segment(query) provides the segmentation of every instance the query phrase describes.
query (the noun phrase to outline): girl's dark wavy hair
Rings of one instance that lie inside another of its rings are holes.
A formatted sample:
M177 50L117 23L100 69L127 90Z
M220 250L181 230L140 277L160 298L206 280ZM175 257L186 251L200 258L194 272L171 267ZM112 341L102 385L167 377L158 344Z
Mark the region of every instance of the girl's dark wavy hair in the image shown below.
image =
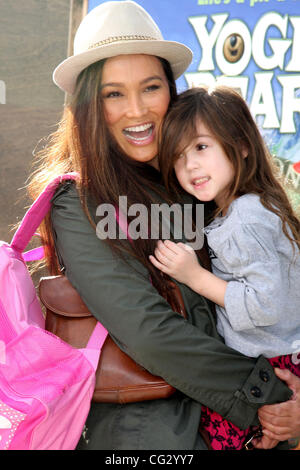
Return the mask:
M279 216L282 221L283 231L295 249L295 243L300 250L300 223L299 218L294 211L278 172L274 159L268 150L253 118L247 104L238 92L231 88L223 86L217 86L213 88L203 87L193 88L181 94L173 105L163 123L159 148L159 163L165 185L171 194L181 192L174 171L174 163L179 156L190 144L197 135L196 122L201 120L221 145L234 168L235 177L228 189L228 198L236 197L249 193L257 194L265 207ZM221 212L226 207L220 207L215 211L214 216ZM243 152L246 148L247 157L243 158Z

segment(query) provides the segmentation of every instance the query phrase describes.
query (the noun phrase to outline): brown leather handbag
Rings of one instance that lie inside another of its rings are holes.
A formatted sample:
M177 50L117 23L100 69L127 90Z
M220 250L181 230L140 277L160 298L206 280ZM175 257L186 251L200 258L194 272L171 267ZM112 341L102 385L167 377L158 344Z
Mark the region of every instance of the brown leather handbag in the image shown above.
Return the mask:
M118 403L125 403L143 401L170 397L176 390L161 378L153 375L139 365L118 347L108 334L103 346L96 374L96 384L93 398L94 402ZM97 321L88 310L78 293L64 275L41 278L39 288L40 299L46 309L46 329L74 347L79 348L85 347ZM170 286L173 290L177 308L173 307L173 310L178 312L186 318L184 303L178 286L172 282Z

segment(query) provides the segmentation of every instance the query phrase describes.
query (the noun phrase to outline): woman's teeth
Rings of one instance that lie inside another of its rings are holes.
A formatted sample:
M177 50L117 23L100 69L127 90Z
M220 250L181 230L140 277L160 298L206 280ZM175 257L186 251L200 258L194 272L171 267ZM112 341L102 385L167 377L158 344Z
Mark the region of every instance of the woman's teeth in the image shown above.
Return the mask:
M123 130L123 132L127 138L140 141L145 140L152 134L154 128L153 124L149 123L137 126L128 127Z
M150 128L153 125L150 123L146 124L145 124L137 126L129 127L124 129L125 131L132 132L139 132L144 131Z

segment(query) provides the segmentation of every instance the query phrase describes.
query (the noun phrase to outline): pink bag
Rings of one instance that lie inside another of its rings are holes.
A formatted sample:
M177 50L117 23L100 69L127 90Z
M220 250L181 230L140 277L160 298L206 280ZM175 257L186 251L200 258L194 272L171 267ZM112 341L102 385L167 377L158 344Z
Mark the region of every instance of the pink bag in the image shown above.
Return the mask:
M59 183L64 180L78 178L74 172L52 180L26 213L21 225L16 232L10 245L0 241L0 450L73 450L77 445L89 411L95 383L95 374L102 346L107 335L107 330L98 322L85 349L77 350L44 329L44 317L25 261L42 258L42 251L35 249L23 254L24 250L51 206L51 199Z

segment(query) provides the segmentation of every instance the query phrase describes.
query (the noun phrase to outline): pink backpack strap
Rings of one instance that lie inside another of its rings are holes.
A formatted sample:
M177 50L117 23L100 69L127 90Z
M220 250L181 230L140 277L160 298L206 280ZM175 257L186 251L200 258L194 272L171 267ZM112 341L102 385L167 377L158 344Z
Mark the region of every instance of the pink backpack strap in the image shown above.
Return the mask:
M98 365L99 357L102 347L108 334L108 332L100 322L97 323L92 333L86 348L81 350L82 352L89 361L94 369L96 370ZM128 239L132 242L132 240L129 234L128 229L127 220L123 213L119 212L119 208L116 208L116 219L122 230L126 235Z
M35 261L43 259L45 255L44 248L45 247L42 246L35 248L24 253L23 254L23 258L25 262L28 262Z
M132 242L132 238L130 236L128 228L127 219L122 212L120 212L118 207L115 208L116 214L116 219L122 231L126 234L128 240L129 238L130 242Z
M108 332L100 322L98 321L91 335L86 348L80 350L92 366L95 371L96 371L98 365L100 353L107 336Z
M79 180L79 174L75 172L59 176L50 182L27 211L19 227L14 235L11 243L11 247L22 253L34 235L38 235L36 231L39 226L51 208L51 200L53 197L57 188L63 181L72 180ZM91 364L94 370L96 370L101 350L108 333L107 331L98 321L92 333L86 348L82 349L82 352ZM42 247L35 248L23 254L24 261L31 261L44 258L44 248Z
M56 190L60 183L67 180L79 180L79 174L75 172L71 172L57 177L49 183L27 211L20 225L15 233L11 242L11 247L20 252L23 253L23 252L51 207L51 200L54 195ZM42 254L41 249L34 249L27 253L28 261L38 259Z

